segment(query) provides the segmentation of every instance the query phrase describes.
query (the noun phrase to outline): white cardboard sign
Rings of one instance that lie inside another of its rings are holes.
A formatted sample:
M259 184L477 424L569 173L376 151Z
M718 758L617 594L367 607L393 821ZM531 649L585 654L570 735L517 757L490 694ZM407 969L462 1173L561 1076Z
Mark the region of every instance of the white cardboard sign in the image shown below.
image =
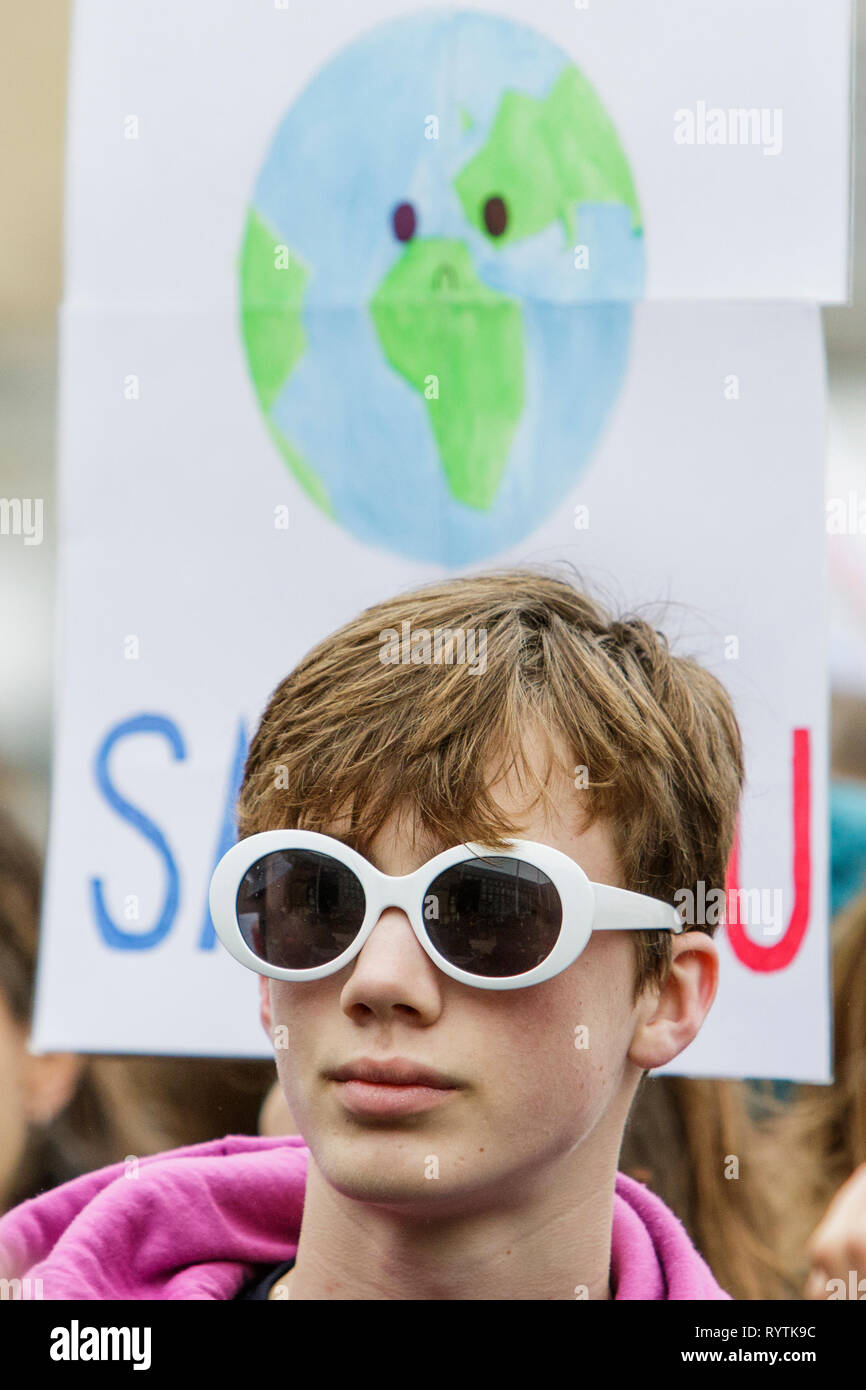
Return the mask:
M707 661L733 692L746 738L749 774L736 886L753 892L751 920L725 936L722 991L706 1028L673 1071L820 1080L829 1077L826 906L823 431L823 362L819 313L809 305L711 302L846 296L848 4L756 4L748 8L645 0L578 7L482 3L465 12L403 3L241 6L218 0L118 7L87 0L75 13L68 163L67 290L62 319L62 589L54 791L34 1044L94 1051L266 1056L253 979L215 945L206 902L210 869L233 837L232 804L246 745L270 691L314 642L368 604L440 574L514 561L569 559L627 604L673 600L684 620L676 646ZM716 109L747 112L724 127L749 137L722 143ZM780 594L797 618L796 641L777 615Z

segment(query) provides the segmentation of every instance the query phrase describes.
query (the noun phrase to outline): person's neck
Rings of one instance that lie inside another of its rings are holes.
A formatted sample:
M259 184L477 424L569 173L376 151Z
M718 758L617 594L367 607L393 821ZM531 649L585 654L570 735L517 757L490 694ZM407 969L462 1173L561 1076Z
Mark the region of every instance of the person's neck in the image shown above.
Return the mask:
M615 1169L592 1181L590 1172L582 1171L579 1185L573 1181L582 1164L576 1150L557 1165L540 1173L528 1191L525 1179L513 1200L500 1188L493 1198L477 1196L470 1212L440 1205L435 1217L428 1210L400 1211L350 1198L331 1188L310 1156L302 1226L296 1260L286 1292L292 1300L410 1300L415 1301L608 1299Z

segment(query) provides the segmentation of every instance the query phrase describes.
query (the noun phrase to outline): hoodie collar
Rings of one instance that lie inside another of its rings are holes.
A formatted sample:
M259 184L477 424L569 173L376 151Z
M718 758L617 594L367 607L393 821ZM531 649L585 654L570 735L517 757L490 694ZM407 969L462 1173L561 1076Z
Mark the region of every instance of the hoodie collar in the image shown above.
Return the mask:
M228 1136L222 1139L141 1158L133 1168L122 1162L85 1175L20 1205L0 1220L0 1277L30 1279L30 1297L65 1300L232 1299L258 1266L274 1266L295 1256L300 1229L309 1153L301 1136L282 1137ZM617 1173L612 1226L611 1287L616 1300L727 1299L681 1225L660 1199L634 1180Z

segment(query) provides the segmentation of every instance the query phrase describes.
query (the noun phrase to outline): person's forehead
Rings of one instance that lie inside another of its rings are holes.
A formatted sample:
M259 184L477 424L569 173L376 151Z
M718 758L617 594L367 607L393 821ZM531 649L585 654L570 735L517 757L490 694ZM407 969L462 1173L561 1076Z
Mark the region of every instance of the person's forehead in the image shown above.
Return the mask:
M573 836L580 835L583 816L579 795L570 772L571 763L563 739L542 730L535 720L524 726L519 757L506 757L497 770L491 765L487 782L488 793L505 818L508 828L507 838L534 840L559 847L569 852L574 850ZM424 822L411 802L398 803L374 839L360 845L352 831L351 798L328 824L314 827L364 853L369 861L384 872L406 873L462 842L479 838L468 832L437 830ZM537 797L542 785L548 792L547 799Z
M384 872L410 872L443 851L461 842L459 835L439 835L408 817L395 815L385 824L372 842L364 847L365 858ZM345 835L339 835L335 838L346 839ZM396 863L400 864L399 868L390 867Z

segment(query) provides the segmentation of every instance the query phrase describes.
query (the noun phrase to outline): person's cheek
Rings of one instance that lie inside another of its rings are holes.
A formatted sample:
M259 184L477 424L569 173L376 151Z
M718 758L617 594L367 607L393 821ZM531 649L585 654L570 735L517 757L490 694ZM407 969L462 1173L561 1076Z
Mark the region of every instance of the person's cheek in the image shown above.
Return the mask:
M294 1006L292 992L295 987L284 981L270 981L271 1018L271 1036L278 1079L287 1104L293 1115L297 1117L299 1104L303 1109L302 1089L297 1080L304 1075L303 1032L298 1009Z
M323 1070L347 1060L331 1040L335 1031L340 1036L339 1022L330 1025L328 1020L339 1020L339 1004L333 981L327 980L309 983L271 981L271 1017L275 1062L282 1090L294 1120L301 1128L313 1121L326 1093Z
M508 1129L516 1145L548 1142L558 1148L578 1142L594 1122L605 1095L605 1059L611 1050L604 1018L564 975L525 992L522 1000L513 992L507 1024L498 1036L495 1028L487 1029L492 1045L487 1080L498 1083L491 1097L502 1126Z
M611 1101L623 1079L623 1070L631 1036L631 1017L632 959L627 942L594 938L588 948L574 965L550 982L552 989L545 1008L550 1052L560 1062L555 1075L548 1076L548 1084L558 1086L583 1122L592 1125Z

